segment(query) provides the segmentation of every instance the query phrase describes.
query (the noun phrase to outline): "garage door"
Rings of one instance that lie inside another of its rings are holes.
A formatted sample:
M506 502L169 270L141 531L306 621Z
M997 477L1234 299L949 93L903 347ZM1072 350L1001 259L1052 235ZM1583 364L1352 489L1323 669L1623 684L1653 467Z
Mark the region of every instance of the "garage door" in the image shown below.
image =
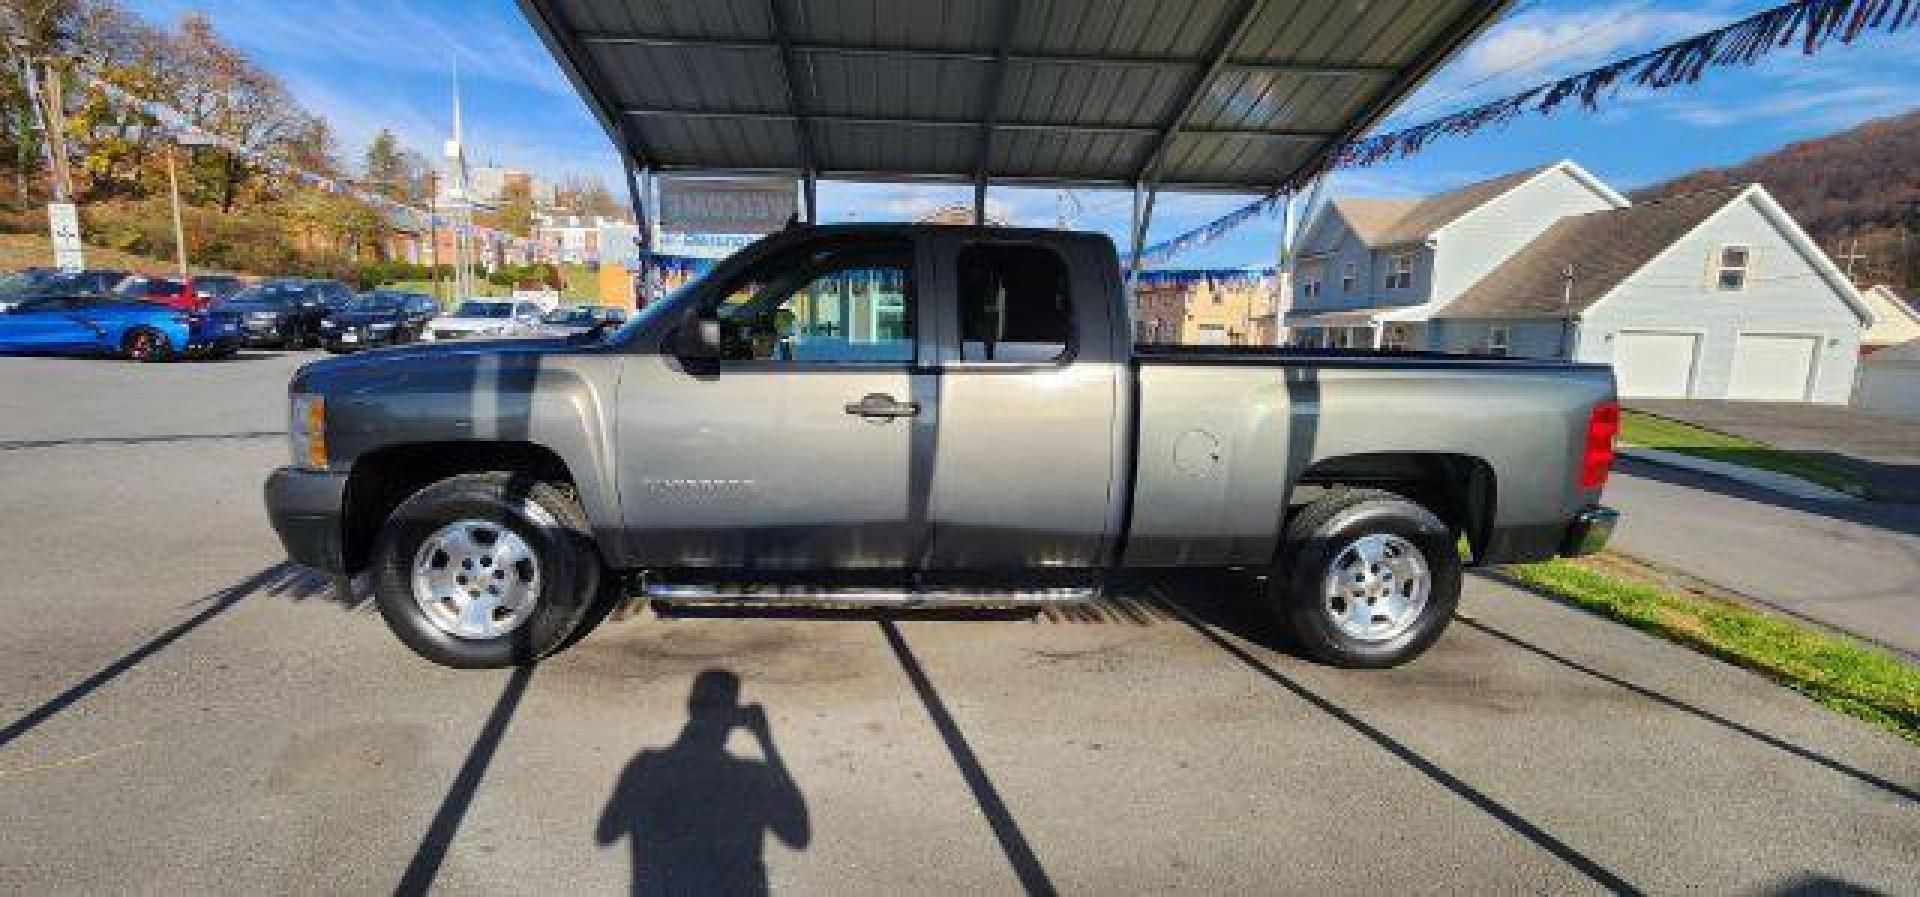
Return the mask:
M1614 367L1619 395L1630 398L1684 398L1690 395L1699 336L1695 334L1664 332L1622 331L1615 337Z
M1727 398L1738 400L1803 402L1806 398L1820 337L1812 335L1763 335L1745 334L1737 339Z

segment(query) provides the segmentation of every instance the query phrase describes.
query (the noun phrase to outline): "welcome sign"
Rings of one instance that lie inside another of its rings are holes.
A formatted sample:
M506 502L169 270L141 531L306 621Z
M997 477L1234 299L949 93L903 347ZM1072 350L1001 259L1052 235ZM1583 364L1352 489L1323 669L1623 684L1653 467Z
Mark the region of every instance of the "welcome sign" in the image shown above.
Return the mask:
M764 234L783 228L797 209L796 182L789 178L724 178L661 177L659 181L660 199L660 226L662 230L683 233L738 234Z

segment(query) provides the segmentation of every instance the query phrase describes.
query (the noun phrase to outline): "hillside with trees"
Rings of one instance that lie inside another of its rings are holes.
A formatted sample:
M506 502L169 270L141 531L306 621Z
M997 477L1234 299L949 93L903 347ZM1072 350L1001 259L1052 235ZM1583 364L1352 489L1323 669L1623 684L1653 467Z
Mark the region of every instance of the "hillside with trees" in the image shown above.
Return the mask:
M0 0L0 36L10 48L0 74L0 233L46 234L45 204L53 194L45 147L14 46L49 70L60 91L70 180L87 242L129 257L173 258L167 163L171 155L177 169L189 255L195 267L257 274L334 276L369 283L396 276L427 276L393 258L396 232L413 223L360 197L372 194L417 210L427 207L434 192L433 162L383 129L362 149L342 149L326 117L303 106L280 79L223 38L208 15L191 12L166 25L150 22L118 0ZM533 223L531 198L523 193L475 218L480 225L526 237ZM605 185L594 179L570 179L559 194L582 209L619 208ZM153 104L180 115L190 129L219 138L224 145L176 145L174 130L141 104Z
M1734 166L1700 170L1632 192L1636 201L1752 182L1762 183L1840 265L1847 266L1844 255L1858 253L1852 264L1856 279L1865 283L1893 283L1911 297L1920 286L1920 109L1897 116L1871 121L1845 131L1792 144Z

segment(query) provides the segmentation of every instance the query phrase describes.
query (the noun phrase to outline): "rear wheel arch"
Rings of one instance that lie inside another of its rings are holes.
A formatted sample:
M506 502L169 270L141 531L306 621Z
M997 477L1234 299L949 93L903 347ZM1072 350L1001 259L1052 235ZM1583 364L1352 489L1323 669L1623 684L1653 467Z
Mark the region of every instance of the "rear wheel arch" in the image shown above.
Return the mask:
M1485 554L1496 520L1498 476L1490 462L1472 455L1448 453L1382 452L1357 454L1322 459L1309 466L1295 482L1288 503L1288 515L1296 514L1329 490L1350 489L1379 490L1399 495L1429 510L1459 536L1465 536L1476 564Z

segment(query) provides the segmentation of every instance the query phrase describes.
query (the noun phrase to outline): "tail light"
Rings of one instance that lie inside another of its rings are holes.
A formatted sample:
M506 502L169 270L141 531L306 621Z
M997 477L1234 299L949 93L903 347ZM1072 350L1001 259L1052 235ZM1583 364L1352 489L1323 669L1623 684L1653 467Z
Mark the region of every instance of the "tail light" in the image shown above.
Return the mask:
M1598 489L1604 486L1615 458L1615 439L1620 430L1621 412L1619 404L1614 401L1603 401L1593 405L1589 414L1580 466L1579 485L1582 490Z

